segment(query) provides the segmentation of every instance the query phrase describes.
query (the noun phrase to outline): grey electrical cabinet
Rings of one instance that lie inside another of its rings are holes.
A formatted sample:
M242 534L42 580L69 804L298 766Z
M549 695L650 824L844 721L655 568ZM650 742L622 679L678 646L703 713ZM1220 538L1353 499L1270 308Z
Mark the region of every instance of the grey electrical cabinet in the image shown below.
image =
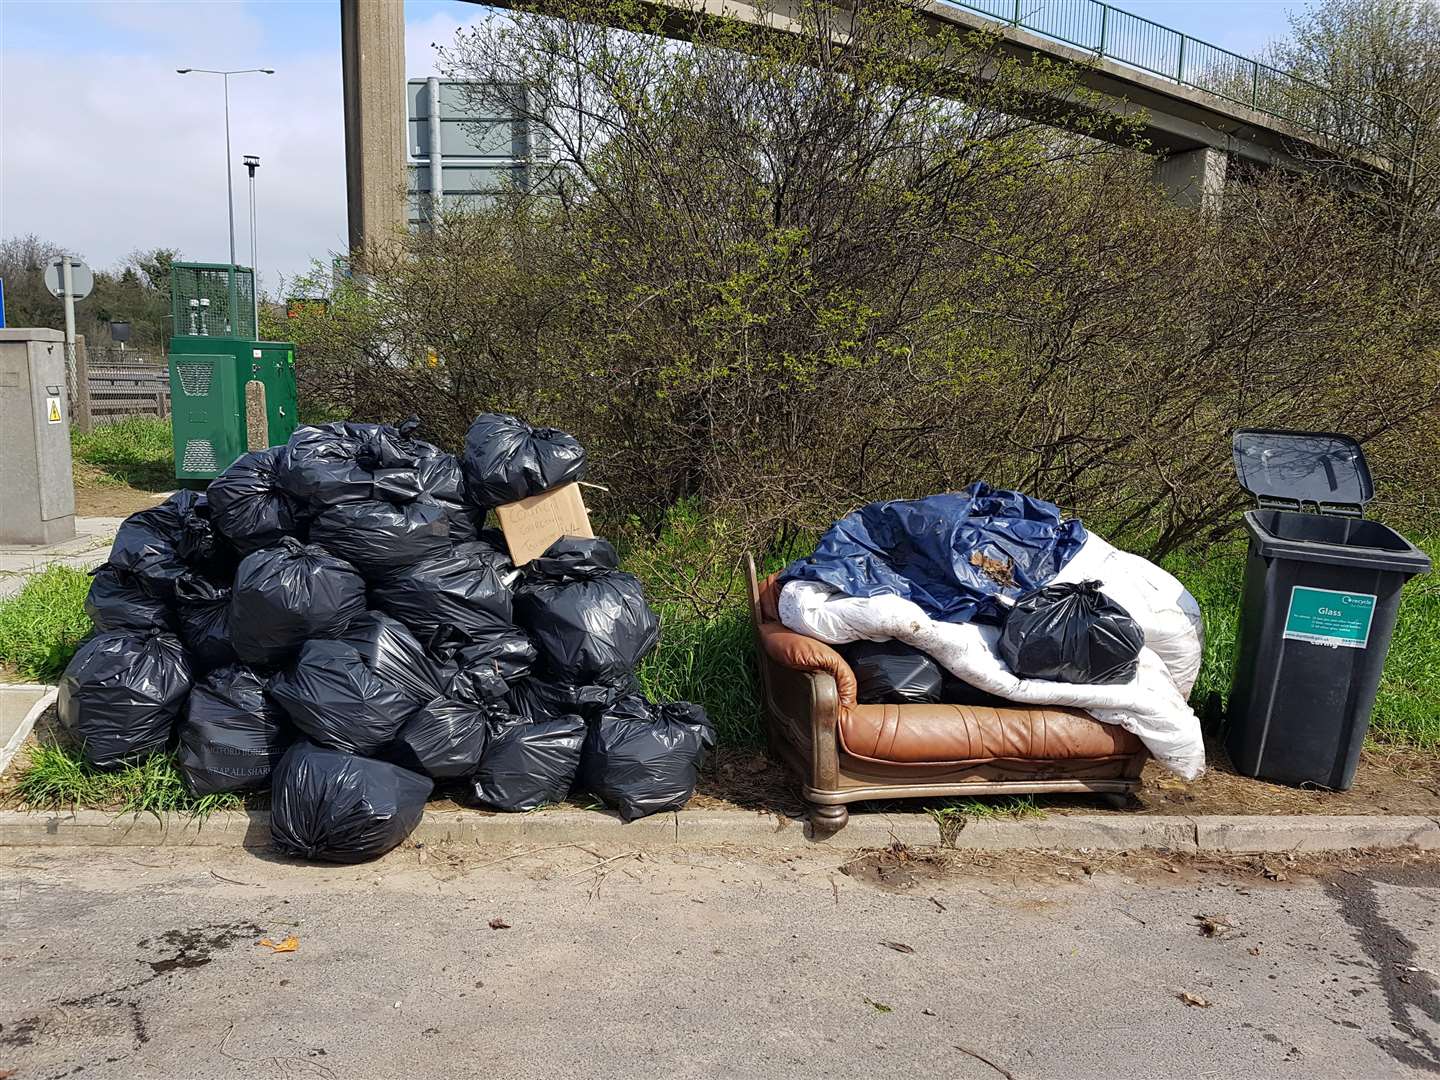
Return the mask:
M64 334L50 329L0 328L0 508L0 544L50 545L75 537L74 494L69 426Z

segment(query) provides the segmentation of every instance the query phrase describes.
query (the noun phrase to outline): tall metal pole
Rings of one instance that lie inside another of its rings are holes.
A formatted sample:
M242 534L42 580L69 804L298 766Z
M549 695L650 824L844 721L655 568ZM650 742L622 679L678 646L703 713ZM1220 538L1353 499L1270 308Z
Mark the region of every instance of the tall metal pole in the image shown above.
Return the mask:
M256 230L256 197L255 180L256 164L252 164L251 159L247 158L246 165L249 175L250 221L252 287L253 324L255 339L260 339L258 316L258 264Z
M225 157L227 180L227 193L229 228L229 257L228 280L227 333L234 334L235 313L238 306L238 296L235 275L235 233L233 199L233 167L231 159L230 115L228 97L228 83L229 73L223 73L226 147Z
M76 372L76 343L72 257L66 254L62 256L61 283L64 301L65 329L65 352L67 395L67 402L73 413L74 403L78 396Z

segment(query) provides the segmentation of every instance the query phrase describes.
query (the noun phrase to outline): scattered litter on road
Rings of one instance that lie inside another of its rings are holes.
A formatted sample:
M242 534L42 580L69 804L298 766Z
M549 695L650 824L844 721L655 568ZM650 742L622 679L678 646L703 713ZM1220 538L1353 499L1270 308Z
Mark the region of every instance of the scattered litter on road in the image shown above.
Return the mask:
M297 937L290 935L277 943L267 937L261 938L256 945L269 948L274 954L296 952L300 943Z
M915 952L914 948L906 944L892 941L881 941L880 944L885 947L897 952L907 954L912 954Z
M488 925L491 930L503 930L511 928L511 924L498 916L489 920Z
M882 1013L892 1013L894 1009L890 1006L871 999L867 996L862 1000L876 1011Z
M1204 1008L1211 1008L1213 1003L1201 996L1185 991L1181 991L1177 996L1182 1002L1188 1006Z

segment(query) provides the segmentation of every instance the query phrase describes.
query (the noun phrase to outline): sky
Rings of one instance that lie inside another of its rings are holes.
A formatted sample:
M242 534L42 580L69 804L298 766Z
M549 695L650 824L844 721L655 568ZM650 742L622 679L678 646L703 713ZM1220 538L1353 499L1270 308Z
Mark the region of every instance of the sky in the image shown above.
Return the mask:
M277 74L231 77L231 122L236 210L237 262L249 263L248 183L240 156L257 154L257 248L263 290L283 296L284 282L346 247L345 190L338 1L328 0L0 0L0 238L32 233L65 246L97 268L112 268L134 250L170 246L192 261L226 261L228 250L222 86L219 77L175 74L178 67L229 69L272 66ZM1256 54L1287 30L1287 12L1302 6L1301 0L1123 0L1114 5L1241 54ZM458 30L486 18L487 8L454 0L407 0L406 59L410 78L439 74L432 43L449 44Z

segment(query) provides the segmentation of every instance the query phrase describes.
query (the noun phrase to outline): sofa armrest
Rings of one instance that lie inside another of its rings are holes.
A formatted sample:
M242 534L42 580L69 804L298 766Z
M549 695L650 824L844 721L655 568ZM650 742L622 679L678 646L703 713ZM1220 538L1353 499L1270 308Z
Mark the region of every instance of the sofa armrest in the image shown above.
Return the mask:
M830 676L833 681L835 700L834 716L856 705L857 684L852 670L840 654L826 643L797 633L776 622L763 622L759 628L760 642L766 656L777 668ZM816 687L814 692L821 697L820 687Z

